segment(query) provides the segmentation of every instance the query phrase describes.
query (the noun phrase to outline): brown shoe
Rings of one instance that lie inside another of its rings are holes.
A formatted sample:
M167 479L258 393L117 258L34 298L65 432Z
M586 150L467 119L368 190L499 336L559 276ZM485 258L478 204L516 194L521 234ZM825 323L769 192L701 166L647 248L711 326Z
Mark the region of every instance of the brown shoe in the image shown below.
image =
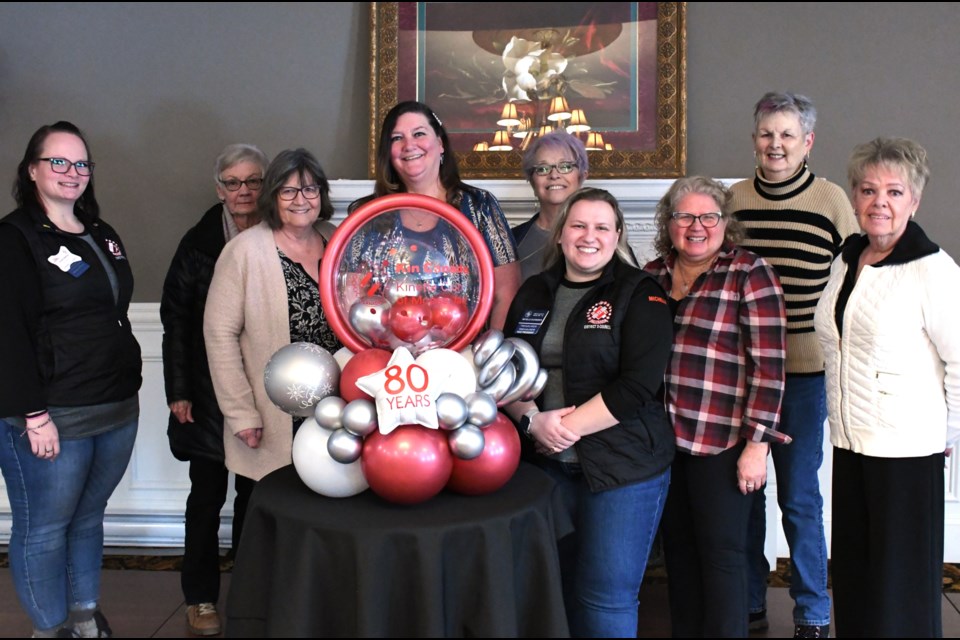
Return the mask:
M221 634L221 623L214 603L201 603L196 605L188 605L186 612L188 627L191 633L201 636L209 636Z

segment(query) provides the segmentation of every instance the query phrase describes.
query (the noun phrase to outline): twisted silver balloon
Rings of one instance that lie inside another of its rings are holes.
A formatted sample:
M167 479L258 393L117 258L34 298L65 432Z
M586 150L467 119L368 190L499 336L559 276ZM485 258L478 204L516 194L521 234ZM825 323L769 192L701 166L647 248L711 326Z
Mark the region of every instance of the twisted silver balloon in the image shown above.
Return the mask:
M547 372L539 367L539 359L533 348L524 340L517 338L504 339L502 331L491 329L481 335L473 344L474 362L479 369L478 380L479 389L496 399L497 406L503 406L518 400L531 400L539 395L546 383Z

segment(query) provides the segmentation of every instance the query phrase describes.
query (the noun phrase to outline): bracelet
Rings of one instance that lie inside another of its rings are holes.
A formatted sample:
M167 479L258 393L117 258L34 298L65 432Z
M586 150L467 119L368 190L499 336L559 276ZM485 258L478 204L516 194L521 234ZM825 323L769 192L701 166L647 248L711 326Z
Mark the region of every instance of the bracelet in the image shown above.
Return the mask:
M34 418L39 417L45 414L47 414L47 410L40 410L42 411L38 411L25 414L25 418Z
M42 428L52 423L52 419L48 416L46 420L40 424L30 427L25 426L24 432L21 435L21 437L29 431L34 431Z

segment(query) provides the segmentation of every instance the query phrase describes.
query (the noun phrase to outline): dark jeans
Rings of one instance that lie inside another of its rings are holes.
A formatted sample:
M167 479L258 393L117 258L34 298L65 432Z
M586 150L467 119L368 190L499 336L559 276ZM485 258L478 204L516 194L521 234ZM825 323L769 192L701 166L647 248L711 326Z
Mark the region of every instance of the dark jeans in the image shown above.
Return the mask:
M790 595L794 601L793 620L796 625L828 625L830 621L830 601L827 590L827 555L823 522L823 500L820 492L818 472L823 460L823 437L826 414L824 376L787 375L779 430L794 438L790 445L770 447L776 475L777 494L785 536L789 546L791 566ZM766 610L766 587L770 567L763 552L766 529L766 505L764 489L753 493L752 509L748 531L748 569L751 613Z
M942 581L944 542L944 453L912 458L881 458L866 456L835 447L833 468L832 529L832 576L837 637L942 637Z
M751 501L739 492L737 484L737 462L745 443L713 456L694 456L678 450L673 464L671 483L663 516L662 526L673 637L747 637L748 609L746 555L746 533Z
M219 562L219 544L220 512L226 500L229 473L222 463L201 459L191 460L189 472L191 488L186 507L185 520L185 546L181 577L182 590L187 604L215 603L219 600L220 579ZM255 482L243 476L236 476L235 482L236 494L233 519L232 542L234 554L238 548L248 501Z

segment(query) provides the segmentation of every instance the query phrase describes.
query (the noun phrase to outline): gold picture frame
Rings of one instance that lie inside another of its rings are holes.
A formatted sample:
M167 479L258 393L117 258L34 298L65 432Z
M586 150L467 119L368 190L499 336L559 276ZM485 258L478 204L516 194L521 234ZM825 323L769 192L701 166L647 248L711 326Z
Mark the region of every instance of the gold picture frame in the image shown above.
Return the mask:
M672 178L686 174L686 3L564 3L568 16L541 9L545 5L505 3L502 12L493 3L373 2L371 9L371 112L368 172L373 177L378 131L388 111L400 101L416 99L428 103L445 123L463 178L522 178L520 148L506 151L473 150L479 141L494 137L498 113L519 91L519 75L507 65L527 54L541 61L550 56L564 66L558 83L554 68L553 82L598 119L606 118L608 128L598 128L608 141L607 149L589 151L591 178ZM537 103L545 114L543 99L516 101L522 108ZM540 14L547 14L556 24L545 30ZM537 82L538 89L551 72L545 71ZM506 56L505 41L512 47Z

